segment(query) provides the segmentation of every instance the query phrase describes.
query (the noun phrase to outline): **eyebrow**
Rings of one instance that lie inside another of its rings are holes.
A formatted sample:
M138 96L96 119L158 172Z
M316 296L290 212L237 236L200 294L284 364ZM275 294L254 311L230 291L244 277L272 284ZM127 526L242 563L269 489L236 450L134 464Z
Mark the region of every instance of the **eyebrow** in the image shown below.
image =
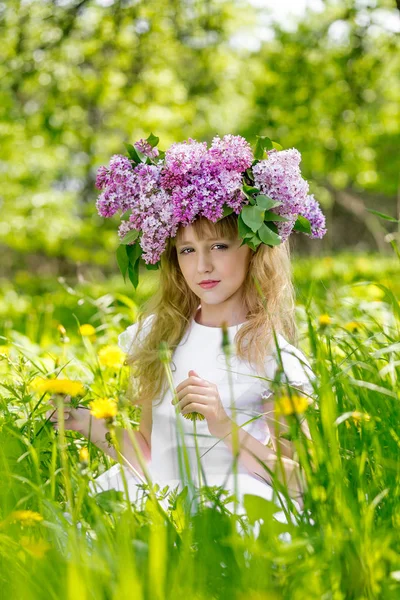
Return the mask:
M219 237L217 238L206 238L205 241L213 241L227 239L223 237ZM189 241L185 240L180 242L177 245L179 246L187 244L190 244L194 242Z

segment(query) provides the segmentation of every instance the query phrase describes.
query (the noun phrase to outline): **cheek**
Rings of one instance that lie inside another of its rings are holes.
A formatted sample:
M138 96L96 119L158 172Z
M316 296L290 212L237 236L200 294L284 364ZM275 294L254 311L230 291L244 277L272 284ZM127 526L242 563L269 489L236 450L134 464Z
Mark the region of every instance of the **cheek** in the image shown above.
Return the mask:
M178 257L178 263L182 274L185 279L187 279L190 277L191 267L191 261L186 258L186 260L180 260Z
M221 272L223 272L225 276L230 278L235 281L242 280L246 273L247 268L247 264L243 257L239 255L230 255L229 260L225 260L221 265Z

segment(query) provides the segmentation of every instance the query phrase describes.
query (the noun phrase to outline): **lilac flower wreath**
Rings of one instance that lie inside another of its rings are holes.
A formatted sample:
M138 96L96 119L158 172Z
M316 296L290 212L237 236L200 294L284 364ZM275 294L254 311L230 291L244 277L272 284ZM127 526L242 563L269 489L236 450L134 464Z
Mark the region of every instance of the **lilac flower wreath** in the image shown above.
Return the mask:
M118 232L121 242L117 252L118 265L125 279L127 274L135 289L138 285L139 265L144 264L147 269L157 269L168 238L176 235L179 225L188 226L200 215L215 222L234 212L238 215L238 234L244 243L254 250L262 243L272 247L285 241L292 232L301 232L312 238L322 238L326 233L325 218L307 183L301 176L300 168L301 154L294 148L285 150L267 137L258 136L254 154L247 140L238 135L215 136L209 149L206 142L198 142L194 139L172 144L165 153L156 148L160 139L152 134L146 139L141 139L132 145L125 144L129 155L112 155L108 168L102 165L97 171L96 186L101 192L97 199L96 208L102 217L111 217L120 210L122 219Z

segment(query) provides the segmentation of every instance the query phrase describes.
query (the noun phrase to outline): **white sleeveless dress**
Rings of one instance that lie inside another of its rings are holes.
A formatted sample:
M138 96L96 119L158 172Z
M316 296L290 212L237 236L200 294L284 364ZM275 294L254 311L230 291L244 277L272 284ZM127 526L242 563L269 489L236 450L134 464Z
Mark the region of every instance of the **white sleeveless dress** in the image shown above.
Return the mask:
M151 443L152 455L148 468L154 482L159 483L161 489L167 485L172 489L182 489L183 485L198 486L200 482L193 423L179 414L171 403L172 395L168 388L161 404L153 406ZM221 328L202 325L192 319L187 331L173 355L171 364L175 387L189 377L188 373L192 368L201 377L217 385L221 400L228 416L232 416L228 368L222 348L222 332ZM269 382L258 377L251 365L237 358L233 344L235 333L240 328L240 324L228 327L228 332L233 352L230 371L238 424L263 444L267 443L270 437L268 426L263 416L262 397L271 396ZM205 421L196 421L197 441L200 458L202 483L211 486L222 486L231 493L235 491L232 453L223 441L211 435ZM286 341L283 336L278 335L278 339L286 381L309 394L313 393L312 380L315 376L304 354ZM239 462L237 469L237 478L239 507L243 512L243 494L254 494L275 502L279 507L286 506L283 496L274 494L271 486L249 471ZM112 489L124 491L119 465L117 464L95 479L96 491ZM125 466L130 498L137 503L143 498L143 491L136 485L142 482ZM179 468L179 449L182 445L179 431L183 432L190 464L190 476ZM133 324L119 336L119 346L128 354L138 325ZM265 377L272 380L278 364L274 353L265 362ZM146 319L142 336L151 325L152 315ZM277 520L285 522L284 512L274 515ZM232 511L233 502L226 506Z

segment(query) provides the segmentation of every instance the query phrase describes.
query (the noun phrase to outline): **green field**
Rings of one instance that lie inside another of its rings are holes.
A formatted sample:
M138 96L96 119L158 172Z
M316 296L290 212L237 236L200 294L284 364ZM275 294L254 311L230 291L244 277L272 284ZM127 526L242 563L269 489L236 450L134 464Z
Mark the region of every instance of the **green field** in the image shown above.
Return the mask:
M133 292L117 276L111 280L70 284L66 281L38 280L25 271L16 272L13 286L3 282L0 304L1 319L0 492L0 544L2 593L7 597L26 599L47 598L204 598L297 599L398 598L400 593L399 502L400 471L399 388L400 352L400 284L398 260L374 255L340 255L315 259L294 258L294 271L298 302L299 347L308 355L318 380L319 409L307 410L313 442L312 460L304 451L304 439L296 440L308 487L303 512L292 511L294 523L284 524L271 518L276 506L256 496L246 496L247 517L238 517L225 508L223 500L210 490L211 503L191 516L183 495L170 497L168 511L161 511L157 501L166 491L154 489L141 511L128 503L123 492L88 493L88 481L115 463L75 431L56 432L45 419L48 395L37 393L30 384L35 376L55 375L81 381L88 391L81 402L100 395L118 399L120 411L117 421L135 429L141 414L124 403L128 370L111 351L119 333L135 320L139 306L155 288L157 273L144 273L139 288ZM82 337L78 327L90 323L96 332ZM260 530L258 537L253 526L256 522Z

